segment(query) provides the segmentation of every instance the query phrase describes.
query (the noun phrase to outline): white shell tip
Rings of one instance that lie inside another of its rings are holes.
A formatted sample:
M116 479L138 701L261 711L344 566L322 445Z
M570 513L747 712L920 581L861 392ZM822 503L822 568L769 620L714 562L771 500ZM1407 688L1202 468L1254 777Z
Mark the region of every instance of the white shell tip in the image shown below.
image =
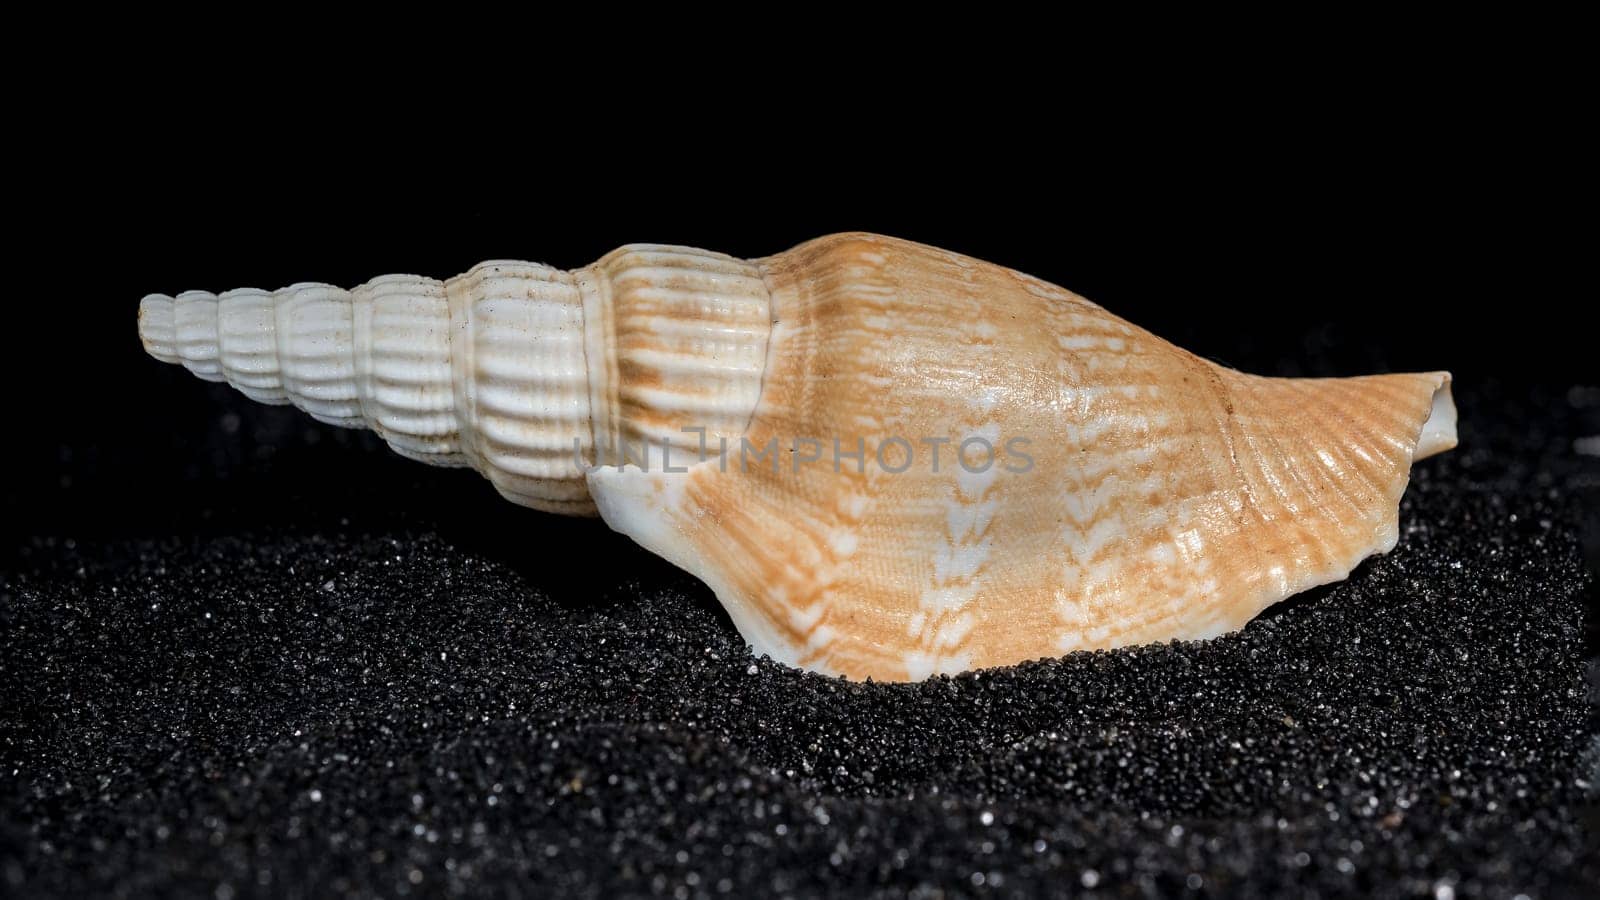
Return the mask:
M167 295L150 293L141 299L138 312L138 332L145 351L162 362L175 363L181 362L176 347L174 311L174 299Z

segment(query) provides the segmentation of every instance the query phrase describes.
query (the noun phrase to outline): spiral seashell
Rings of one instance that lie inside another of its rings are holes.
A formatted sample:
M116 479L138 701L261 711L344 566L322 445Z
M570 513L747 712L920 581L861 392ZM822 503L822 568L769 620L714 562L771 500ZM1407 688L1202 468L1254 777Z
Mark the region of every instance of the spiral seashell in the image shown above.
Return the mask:
M1413 461L1456 445L1448 372L1333 379L1266 379L1223 368L1175 347L1063 289L996 265L894 238L841 233L751 262L682 246L629 245L573 272L513 260L485 262L450 280L384 275L350 291L320 284L143 298L139 334L150 354L265 403L292 403L330 425L372 428L399 453L427 463L477 468L507 499L548 512L593 515L707 583L755 650L808 670L901 681L1095 648L1212 636L1237 629L1271 603L1347 575L1362 559L1397 543L1398 507Z

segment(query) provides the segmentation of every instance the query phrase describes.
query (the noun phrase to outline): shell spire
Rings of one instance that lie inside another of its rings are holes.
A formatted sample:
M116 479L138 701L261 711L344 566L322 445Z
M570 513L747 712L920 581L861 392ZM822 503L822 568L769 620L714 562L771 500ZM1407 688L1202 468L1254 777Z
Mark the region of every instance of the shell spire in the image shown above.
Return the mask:
M632 244L572 272L524 262L486 262L449 281L389 275L348 291L324 285L145 297L138 330L149 353L268 403L293 403L326 423L372 428L403 455L440 465L473 465L511 500L546 511L593 515L707 583L755 650L818 672L907 681L1079 650L1224 634L1293 593L1346 576L1364 557L1391 549L1399 539L1398 507L1414 461L1456 445L1448 372L1323 379L1266 379L1222 368L1161 340L1073 293L1009 269L911 242L869 234L836 234L754 261L689 248Z
M448 281L409 275L381 276L351 290L309 282L270 292L256 289L147 295L139 306L139 334L147 352L209 381L225 381L259 403L292 404L329 425L372 429L404 456L434 465L475 467L511 501L552 513L595 515L583 472L598 459L623 458L628 447L666 440L686 449L699 439L680 427L703 426L715 437L740 430L755 407L766 344L766 290L753 266L730 257L682 248L633 245L614 252L590 267L569 272L522 261L487 261Z

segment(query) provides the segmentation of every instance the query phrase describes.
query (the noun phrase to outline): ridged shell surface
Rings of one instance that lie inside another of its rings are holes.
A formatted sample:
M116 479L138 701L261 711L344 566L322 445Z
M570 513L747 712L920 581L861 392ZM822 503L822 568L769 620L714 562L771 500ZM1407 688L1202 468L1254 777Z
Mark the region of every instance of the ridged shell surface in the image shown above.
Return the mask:
M414 275L384 275L349 291L325 284L299 284L273 292L247 288L216 295L198 291L145 297L140 306L140 335L151 355L181 364L202 379L228 382L257 402L291 403L329 425L372 428L400 454L434 465L475 467L513 502L549 512L594 515L584 472L598 462L644 457L649 446L669 442L681 449L698 449L701 428L713 439L737 437L751 418L760 390L770 327L768 293L757 266L724 255L678 247L634 244L609 254L593 266L571 272L518 260L487 261L446 282Z
M1413 460L1455 445L1447 373L1290 380L1247 376L1198 359L1065 290L1002 267L894 238L857 234L826 237L755 262L679 247L632 245L571 273L529 263L487 262L446 283L408 275L383 277L348 292L322 285L145 298L140 332L151 354L268 402L292 402L329 423L372 427L403 454L433 463L474 465L512 500L554 512L592 514L708 583L754 648L797 666L859 678L911 680L1085 649L1222 634L1297 591L1344 577L1362 558L1395 545L1399 504Z

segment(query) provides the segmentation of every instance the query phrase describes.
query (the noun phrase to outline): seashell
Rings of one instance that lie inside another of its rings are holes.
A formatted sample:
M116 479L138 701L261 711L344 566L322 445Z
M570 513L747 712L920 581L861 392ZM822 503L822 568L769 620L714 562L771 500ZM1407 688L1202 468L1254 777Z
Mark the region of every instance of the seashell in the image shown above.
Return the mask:
M753 649L798 667L859 678L910 680L1087 649L1225 634L1288 595L1344 577L1367 555L1390 550L1398 539L1398 507L1413 461L1455 446L1455 415L1446 372L1333 379L1274 379L1241 374L1193 356L1064 289L996 265L886 236L842 233L751 262L682 246L628 245L577 271L515 261L488 261L449 281L386 275L350 290L315 284L143 298L138 330L149 353L266 403L293 403L325 423L374 429L399 453L431 464L475 467L508 499L546 512L593 515L709 584Z

